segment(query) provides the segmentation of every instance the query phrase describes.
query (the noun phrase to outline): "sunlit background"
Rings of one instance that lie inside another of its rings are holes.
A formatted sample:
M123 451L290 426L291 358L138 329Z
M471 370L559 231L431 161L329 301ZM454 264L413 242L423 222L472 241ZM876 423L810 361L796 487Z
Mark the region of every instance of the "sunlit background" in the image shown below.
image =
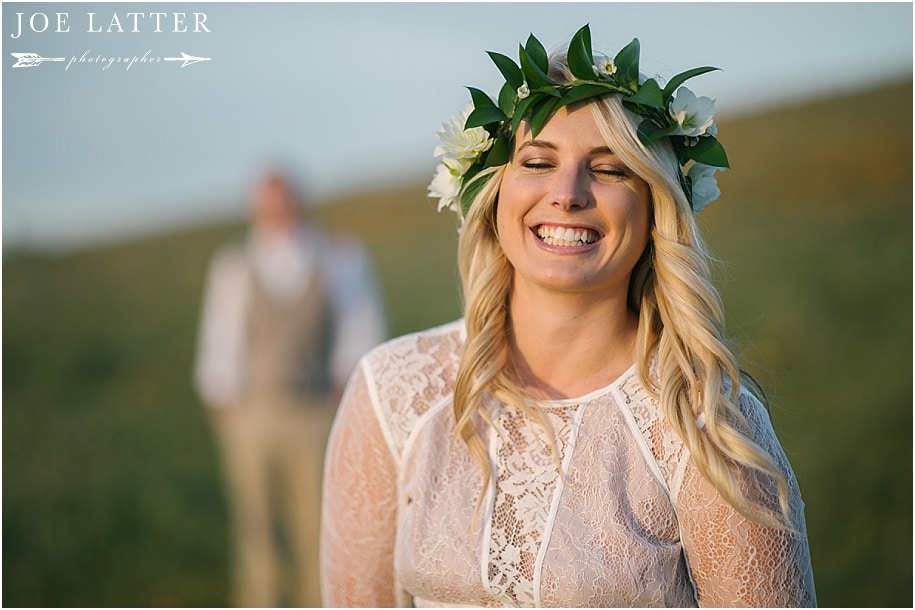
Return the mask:
M495 93L501 81L485 50L513 55L531 31L549 48L560 46L582 25L590 22L595 48L613 52L637 36L642 43L642 71L667 76L703 64L722 68L689 82L695 92L715 98L732 169L721 176L722 198L702 215L708 239L722 262L718 277L738 353L769 390L775 423L804 491L820 603L825 606L912 606L912 4L751 3L259 4L195 3L2 3L3 447L3 604L7 606L218 606L228 603L228 526L216 451L189 378L206 261L217 244L244 235L245 196L260 170L276 161L293 170L329 228L359 234L370 247L381 281L393 336L460 316L454 266L455 226L425 199L437 129L468 102L467 84ZM164 12L205 13L208 31L175 33L171 16L156 33L142 20L134 33L126 12ZM69 62L83 56L140 57L208 57L198 63L110 64ZM66 60L16 68L12 53L32 53ZM86 32L89 12L104 31L117 12L125 32ZM50 17L46 32L30 31L35 12ZM55 32L57 12L67 12L70 32ZM27 27L18 37L19 12Z
M497 94L501 78L484 51L491 50L514 56L531 31L549 48L561 45L582 25L590 22L595 48L614 52L636 37L641 40L643 71L668 77L690 67L712 65L722 69L690 84L700 94L717 99L721 117L838 90L854 89L911 73L911 7L907 4L598 3L284 4L85 4L3 3L3 237L5 245L56 246L132 235L239 212L237 197L260 166L278 158L299 168L315 200L425 177L432 172L436 129L468 103L467 84ZM176 62L126 66L68 62L87 53L89 57L180 56L182 52L211 60L182 67ZM11 52L32 52L69 61L14 69ZM184 13L183 27L192 30L194 12L205 12L208 31L173 33L175 12ZM150 17L139 19L135 34L127 12L167 12L158 34ZM58 11L67 13L69 32L56 33ZM17 39L18 14L23 13L24 33ZM124 33L110 26L115 13Z

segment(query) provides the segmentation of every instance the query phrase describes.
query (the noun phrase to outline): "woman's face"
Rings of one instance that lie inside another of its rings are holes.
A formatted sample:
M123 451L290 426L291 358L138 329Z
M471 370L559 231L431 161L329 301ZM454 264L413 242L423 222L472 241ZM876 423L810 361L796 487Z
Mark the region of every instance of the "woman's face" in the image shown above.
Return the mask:
M608 296L615 292L625 299L631 273L647 244L649 235L650 191L647 183L632 172L607 146L599 131L590 106L581 104L560 109L533 141L525 124L517 136L513 156L505 171L498 196L497 225L501 247L514 268L515 290L531 287L568 292L587 292Z

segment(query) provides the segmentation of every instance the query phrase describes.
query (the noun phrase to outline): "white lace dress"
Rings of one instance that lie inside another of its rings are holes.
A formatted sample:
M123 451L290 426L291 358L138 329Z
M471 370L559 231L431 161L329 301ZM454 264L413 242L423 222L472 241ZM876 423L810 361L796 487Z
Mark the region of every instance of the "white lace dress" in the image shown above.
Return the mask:
M794 478L762 406L748 393L740 401L762 443L788 472L797 536L750 523L729 507L692 466L686 450L640 382L634 367L607 387L577 399L544 402L542 406L555 432L563 477L542 427L497 404L488 406L495 426L485 433L495 474L475 521L474 512L482 486L481 469L460 440L453 440L452 390L463 342L462 321L390 341L366 356L351 379L331 435L326 466L322 542L322 584L325 606L550 606L557 607L643 606L814 606L816 601L801 498Z

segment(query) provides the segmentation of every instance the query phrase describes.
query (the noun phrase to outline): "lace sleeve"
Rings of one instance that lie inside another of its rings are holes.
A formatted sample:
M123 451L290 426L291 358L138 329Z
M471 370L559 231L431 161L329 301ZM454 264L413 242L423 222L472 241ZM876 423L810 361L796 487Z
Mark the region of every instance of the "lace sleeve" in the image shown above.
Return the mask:
M321 580L324 607L389 607L404 603L395 581L393 562L397 505L396 487L397 475L394 462L375 413L363 364L355 372L344 395L330 436L325 467L322 514L321 551Z
M732 508L691 464L687 466L677 500L683 546L696 588L700 605L718 607L814 607L816 599L802 503L798 486L786 457L777 440L764 407L750 394L741 394L740 405L748 419L760 446L768 452L787 476L790 489L790 506L795 533L778 530L751 522ZM761 498L765 504L777 506L777 499Z

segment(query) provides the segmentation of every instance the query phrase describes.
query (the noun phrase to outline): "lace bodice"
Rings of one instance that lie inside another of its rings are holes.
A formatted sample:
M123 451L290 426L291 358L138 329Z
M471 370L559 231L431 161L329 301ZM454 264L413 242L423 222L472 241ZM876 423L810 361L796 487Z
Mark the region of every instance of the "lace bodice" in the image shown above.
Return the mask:
M794 478L762 406L749 394L741 394L741 404L761 445L773 455L789 477L797 534L776 531L748 521L727 505L691 464L687 451L641 383L634 367L607 387L575 400L548 401L540 405L555 438L552 443L544 427L496 401L485 406L493 424L484 428L494 475L484 490L482 470L461 441L455 440L451 396L463 339L463 323L456 323L394 340L368 354L354 374L340 408L329 445L325 481L322 544L322 586L327 606L714 606L813 606L815 595L801 499ZM485 495L474 519L480 493Z

